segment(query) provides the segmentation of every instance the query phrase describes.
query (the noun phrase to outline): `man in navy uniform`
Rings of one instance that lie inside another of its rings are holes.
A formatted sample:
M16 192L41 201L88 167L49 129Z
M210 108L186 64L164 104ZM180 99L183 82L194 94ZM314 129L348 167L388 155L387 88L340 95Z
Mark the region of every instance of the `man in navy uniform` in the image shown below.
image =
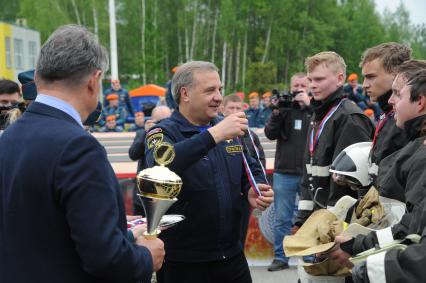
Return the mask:
M251 128L263 128L265 125L264 117L262 113L264 111L262 110L260 105L259 94L256 92L254 92L249 94L249 108L245 110L245 113L247 117L250 129Z
M111 88L106 89L104 92L104 107L108 106L110 102L107 98L109 94L117 94L119 99L119 105L125 109L128 114L133 115L133 109L131 104L129 95L128 91L121 86L120 80L116 79L112 79L114 80L111 80Z
M107 117L112 116L110 115L115 116L116 125L124 128L124 125L128 115L125 108L119 104L119 95L115 94L110 94L106 97L109 102L109 104L105 107L103 109L102 114L102 118L99 122L99 126L104 126L107 121Z
M124 130L122 127L117 125L116 116L114 115L110 115L106 117L105 122L105 126L99 129L99 132L123 132Z
M108 58L105 50L97 41L94 35L81 26L70 25L61 27L52 34L40 50L35 76L38 92L37 98L19 119L7 129L0 138L0 282L150 282L152 272L161 268L164 255L162 240L147 240L139 236L132 242L128 237L124 204L117 180L103 148L92 135L84 131L82 123L97 106L102 74L107 70Z
M210 282L251 282L251 278L240 240L241 204L241 192L247 192L248 200L252 206L264 210L273 200L273 193L265 178L259 165L249 156L243 155L243 149L239 138L245 134L248 122L243 112L228 115L223 120L218 117L218 109L222 101L222 86L216 65L208 62L194 61L181 65L172 78L173 96L179 107L171 117L160 122L147 133L145 144L146 154L146 165L151 168L155 163L153 154L157 144L166 142L173 145L175 157L168 167L182 178L183 186L176 203L169 209L168 213L185 215L186 219L174 227L162 232L160 236L164 241L167 254L162 272L164 282L181 283L202 282L206 279ZM258 188L262 196L258 196L250 185L244 169L249 167L254 176L251 180L251 184L258 184Z

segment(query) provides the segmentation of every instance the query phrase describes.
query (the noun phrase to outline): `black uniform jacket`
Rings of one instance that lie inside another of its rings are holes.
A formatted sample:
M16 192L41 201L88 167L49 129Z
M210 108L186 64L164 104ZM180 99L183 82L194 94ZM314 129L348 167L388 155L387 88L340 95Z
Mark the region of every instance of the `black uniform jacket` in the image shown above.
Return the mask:
M375 136L375 143L372 148L370 155L369 173L373 180L373 182L377 187L376 179L378 172L378 167L383 159L405 146L409 141L409 137L407 137L405 131L397 127L391 105L387 102L393 92L391 90L379 97L379 104L384 112L381 117L381 118L376 127L380 127Z
M392 250L369 257L366 263L366 268L363 275L357 277L362 277L365 282L378 282L382 275L386 282L423 282L426 275L426 242L425 238L426 234L426 152L425 137L420 135L419 127L424 121L426 117L422 116L409 121L405 123L405 128L408 136L413 139L415 133L417 137L400 150L393 155L392 160L392 165L388 167L388 173L384 175L390 180L384 183L387 187L386 192L391 196L400 196L402 190L404 193L404 198L406 205L406 212L399 223L391 227L370 233L366 236L360 235L356 237L353 244L351 253L356 254L374 247L381 247L395 239L403 239L408 235L413 234L417 234L421 236L420 244L414 244L409 246L405 251L397 250ZM382 161L387 160L391 156Z
M310 107L302 109L296 103L292 109L280 109L280 113L276 116L273 112L264 129L266 137L271 140L277 140L275 157L274 172L285 174L291 174L302 175L304 166L303 162L308 130L310 122L312 111Z
M349 186L340 186L333 182L329 170L332 162L340 152L348 146L355 143L370 141L373 135L373 125L370 119L366 117L357 105L352 101L343 97L343 92L341 87L336 92L330 95L324 102L312 101L314 112L308 132L308 140L305 151L305 166L301 186L301 194L299 202L299 212L295 224L299 226L305 221L314 210L334 205L342 196L349 195L357 198L357 193L349 188ZM334 113L323 126L322 132L314 149L313 155L311 157L310 148L310 136L313 130L315 135L321 122L335 105L339 105Z

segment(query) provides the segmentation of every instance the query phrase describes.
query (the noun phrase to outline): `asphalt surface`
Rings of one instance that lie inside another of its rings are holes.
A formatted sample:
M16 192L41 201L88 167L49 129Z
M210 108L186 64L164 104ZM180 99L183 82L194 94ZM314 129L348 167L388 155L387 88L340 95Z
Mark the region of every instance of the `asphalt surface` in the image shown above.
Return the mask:
M298 279L297 272L297 270L294 266L289 269L278 271L271 272L267 271L267 267L259 266L255 266L257 267L250 267L253 283L296 283Z

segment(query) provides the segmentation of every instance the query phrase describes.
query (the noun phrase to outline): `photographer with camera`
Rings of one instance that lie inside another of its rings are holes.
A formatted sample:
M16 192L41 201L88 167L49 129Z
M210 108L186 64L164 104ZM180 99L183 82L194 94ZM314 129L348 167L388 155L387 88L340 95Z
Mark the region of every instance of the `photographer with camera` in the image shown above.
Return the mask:
M9 122L10 115L13 110L18 108L19 101L21 100L19 85L12 81L8 80L0 80L0 133L6 128Z
M276 147L275 162L273 178L274 202L275 209L274 232L274 259L272 263L268 268L269 271L276 271L288 268L288 257L285 256L283 249L283 239L286 235L290 235L290 231L293 224L293 217L296 206L296 197L299 190L299 186L303 172L303 160L304 152L311 115L310 100L308 93L308 87L309 83L305 73L295 73L291 79L291 83L290 92L280 92L274 89L272 99L273 109L272 114L265 127L265 136L272 140L277 140Z

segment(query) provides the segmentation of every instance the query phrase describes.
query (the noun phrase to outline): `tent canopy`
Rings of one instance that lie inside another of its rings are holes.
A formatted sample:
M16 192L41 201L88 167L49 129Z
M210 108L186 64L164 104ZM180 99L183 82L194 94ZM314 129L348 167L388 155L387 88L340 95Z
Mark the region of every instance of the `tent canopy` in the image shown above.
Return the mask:
M149 96L164 96L166 92L166 89L162 87L158 86L154 84L147 84L147 85L134 89L130 91L129 92L130 97Z

